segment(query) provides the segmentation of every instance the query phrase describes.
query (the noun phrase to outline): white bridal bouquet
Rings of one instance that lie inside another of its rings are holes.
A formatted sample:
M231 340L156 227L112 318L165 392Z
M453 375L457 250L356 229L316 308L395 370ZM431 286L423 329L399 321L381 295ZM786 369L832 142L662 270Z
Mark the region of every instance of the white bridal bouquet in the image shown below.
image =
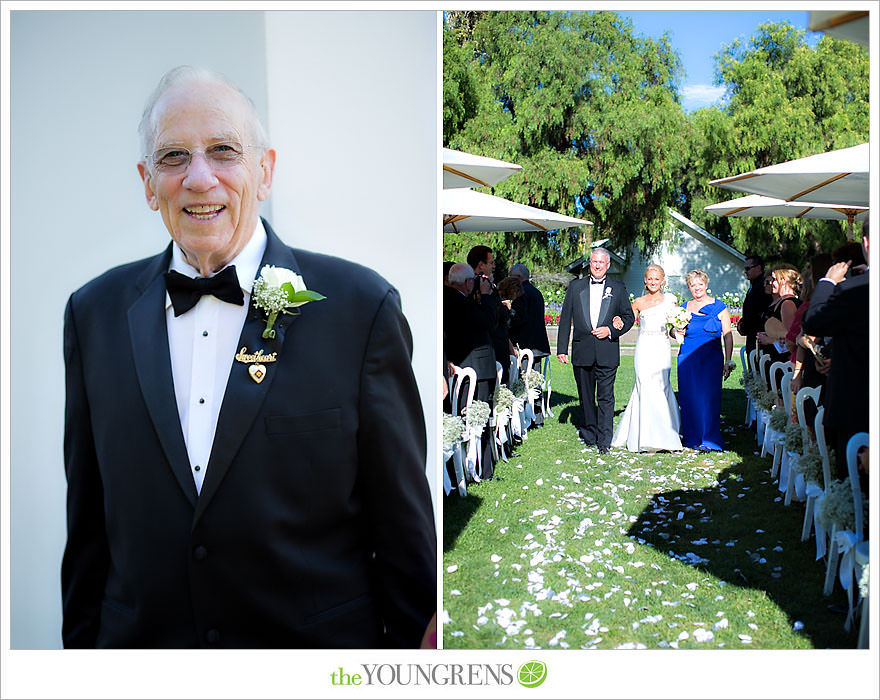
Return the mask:
M679 333L684 331L688 324L690 319L690 313L685 309L681 307L676 307L667 312L666 322L669 329Z

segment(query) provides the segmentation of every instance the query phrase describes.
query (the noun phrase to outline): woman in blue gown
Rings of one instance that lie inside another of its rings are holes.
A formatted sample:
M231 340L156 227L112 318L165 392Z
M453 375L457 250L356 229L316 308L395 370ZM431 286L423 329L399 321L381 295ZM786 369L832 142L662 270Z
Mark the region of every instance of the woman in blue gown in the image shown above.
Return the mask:
M684 447L702 450L724 450L720 424L721 396L722 381L728 377L733 367L731 360L733 345L728 308L721 300L707 296L708 276L701 270L693 270L686 275L686 282L693 299L681 305L690 313L690 320L686 328L677 361L678 395L681 413L681 442Z

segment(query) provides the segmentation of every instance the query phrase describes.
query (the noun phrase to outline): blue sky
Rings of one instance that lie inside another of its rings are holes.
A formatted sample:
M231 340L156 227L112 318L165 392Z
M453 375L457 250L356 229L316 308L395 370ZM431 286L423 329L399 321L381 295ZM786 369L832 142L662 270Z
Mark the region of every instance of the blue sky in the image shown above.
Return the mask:
M666 10L662 11L618 11L618 14L633 19L634 34L657 38L668 30L673 49L679 53L686 74L682 81L682 105L687 112L716 103L723 94L723 89L713 85L715 64L714 56L721 48L740 37L748 39L759 25L768 21L777 22L788 21L797 28L805 31L809 20L809 11L772 11L734 10L704 11ZM806 32L806 40L813 47L823 35L810 32Z

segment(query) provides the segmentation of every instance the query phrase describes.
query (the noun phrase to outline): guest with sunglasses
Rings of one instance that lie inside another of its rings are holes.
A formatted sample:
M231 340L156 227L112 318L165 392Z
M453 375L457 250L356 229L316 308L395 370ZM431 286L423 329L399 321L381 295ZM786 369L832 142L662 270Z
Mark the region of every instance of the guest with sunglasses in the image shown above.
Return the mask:
M746 338L746 345L747 353L756 347L756 334L763 329L762 315L770 305L772 300L768 288L764 283L764 261L760 255L748 254L744 263L744 272L751 285L743 301L741 317L737 324L737 331Z

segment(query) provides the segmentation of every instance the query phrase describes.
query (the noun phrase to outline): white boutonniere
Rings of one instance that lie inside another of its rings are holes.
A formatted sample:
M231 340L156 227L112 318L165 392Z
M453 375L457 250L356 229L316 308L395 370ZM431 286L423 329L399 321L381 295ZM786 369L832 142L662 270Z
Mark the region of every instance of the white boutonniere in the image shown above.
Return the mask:
M262 334L262 338L274 338L276 333L273 327L279 313L292 314L288 309L293 309L311 301L317 301L325 299L324 295L314 291L308 290L301 276L288 269L265 264L253 286L253 300L254 306L267 311L267 320L266 327Z
M606 299L611 298L613 297L612 290L610 287L606 286L604 292L604 296L603 294L602 300Z

